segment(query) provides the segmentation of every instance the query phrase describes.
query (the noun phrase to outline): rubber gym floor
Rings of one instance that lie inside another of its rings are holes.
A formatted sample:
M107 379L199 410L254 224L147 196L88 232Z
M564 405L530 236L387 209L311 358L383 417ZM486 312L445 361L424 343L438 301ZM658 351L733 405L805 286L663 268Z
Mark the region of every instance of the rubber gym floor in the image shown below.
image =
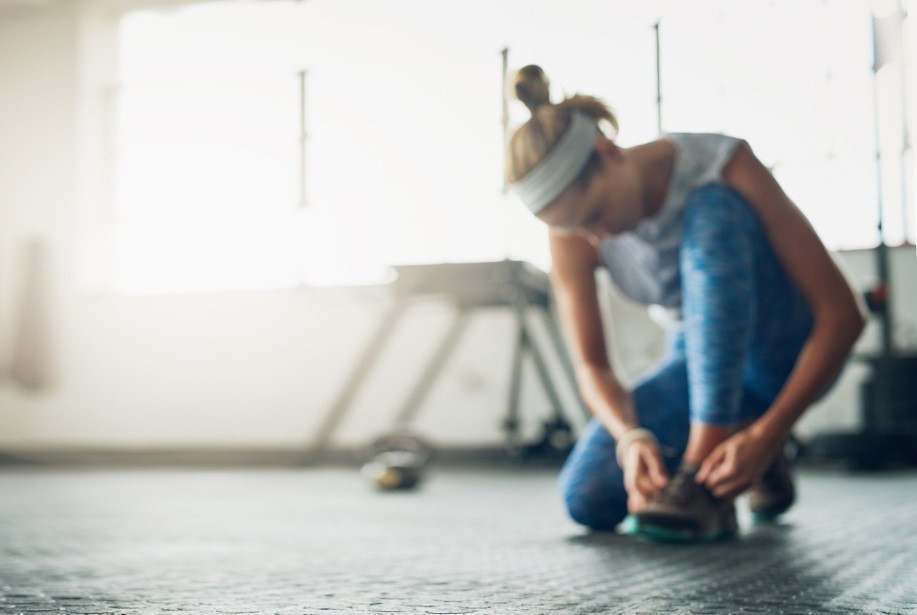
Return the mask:
M917 471L859 474L817 468L800 471L801 502L777 525L752 527L743 500L739 500L742 535L726 542L692 546L645 543L623 535L587 533L566 519L557 495L555 468L433 468L421 489L410 493L376 493L353 468L193 469L132 469L0 467L0 613L129 614L192 613L273 613L287 615L337 613L917 613Z

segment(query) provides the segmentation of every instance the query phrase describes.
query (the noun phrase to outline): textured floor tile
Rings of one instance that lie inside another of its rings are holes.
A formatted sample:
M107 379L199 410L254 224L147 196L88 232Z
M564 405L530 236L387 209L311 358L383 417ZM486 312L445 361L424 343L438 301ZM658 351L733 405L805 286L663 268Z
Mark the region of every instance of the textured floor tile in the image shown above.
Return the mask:
M346 470L116 471L8 469L0 472L0 612L135 615L172 613L304 615L338 613L520 614L653 613L917 613L917 472L851 476L811 472L801 475L801 500L780 525L752 527L744 514L742 536L726 542L697 546L652 544L613 534L589 534L568 521L560 507L553 471L435 471L419 492L383 495L370 489L355 472Z

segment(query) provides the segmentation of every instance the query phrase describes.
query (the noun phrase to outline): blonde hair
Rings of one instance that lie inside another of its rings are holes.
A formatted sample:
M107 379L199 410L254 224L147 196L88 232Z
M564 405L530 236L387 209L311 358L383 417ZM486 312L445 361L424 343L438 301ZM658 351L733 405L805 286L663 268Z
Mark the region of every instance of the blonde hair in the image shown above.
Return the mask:
M617 131L618 123L614 113L598 98L577 94L556 104L549 103L549 82L543 70L538 65L527 65L517 72L513 83L514 95L531 111L532 117L515 131L507 143L506 178L511 183L517 182L536 166L552 148L568 128L572 111L578 111L600 122L607 121ZM577 182L589 173L594 166L590 160Z

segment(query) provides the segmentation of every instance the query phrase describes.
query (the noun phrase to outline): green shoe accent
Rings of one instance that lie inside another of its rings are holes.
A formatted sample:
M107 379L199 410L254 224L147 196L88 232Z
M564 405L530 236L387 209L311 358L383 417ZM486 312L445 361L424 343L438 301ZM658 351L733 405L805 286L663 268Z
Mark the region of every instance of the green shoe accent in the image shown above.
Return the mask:
M644 537L657 542L686 544L689 543L701 543L718 541L735 536L737 532L732 530L723 530L711 535L704 536L689 530L675 530L658 526L644 524L639 530L638 536Z
M754 524L767 524L776 521L779 516L786 512L787 508L775 509L756 511L752 513L752 519Z
M640 531L640 520L634 515L627 515L621 523L620 526L621 533L625 535L634 536L639 535Z
M690 543L699 541L693 532L685 530L674 530L652 525L645 525L640 528L640 536L657 542L672 543Z

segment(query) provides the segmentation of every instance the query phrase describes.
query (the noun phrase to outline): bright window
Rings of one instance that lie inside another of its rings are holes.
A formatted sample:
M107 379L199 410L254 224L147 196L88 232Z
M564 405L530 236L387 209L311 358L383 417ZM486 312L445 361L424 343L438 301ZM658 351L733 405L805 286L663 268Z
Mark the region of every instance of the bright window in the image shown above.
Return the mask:
M124 293L179 292L293 287L302 284L355 284L378 281L389 264L522 258L548 266L545 230L513 197L502 194L501 49L509 47L511 68L538 62L553 79L556 96L577 91L605 98L619 116L623 146L656 137L654 21L661 19L664 130L725 132L748 139L832 247L864 247L875 243L875 166L868 14L851 3L826 3L819 0L747 1L740 6L722 1L641 3L574 0L565 3L495 2L432 3L421 0L312 0L308 2L212 3L164 12L135 12L122 19L116 184L115 287ZM300 71L306 71L306 207L300 206ZM515 102L511 116L516 124L526 116Z

